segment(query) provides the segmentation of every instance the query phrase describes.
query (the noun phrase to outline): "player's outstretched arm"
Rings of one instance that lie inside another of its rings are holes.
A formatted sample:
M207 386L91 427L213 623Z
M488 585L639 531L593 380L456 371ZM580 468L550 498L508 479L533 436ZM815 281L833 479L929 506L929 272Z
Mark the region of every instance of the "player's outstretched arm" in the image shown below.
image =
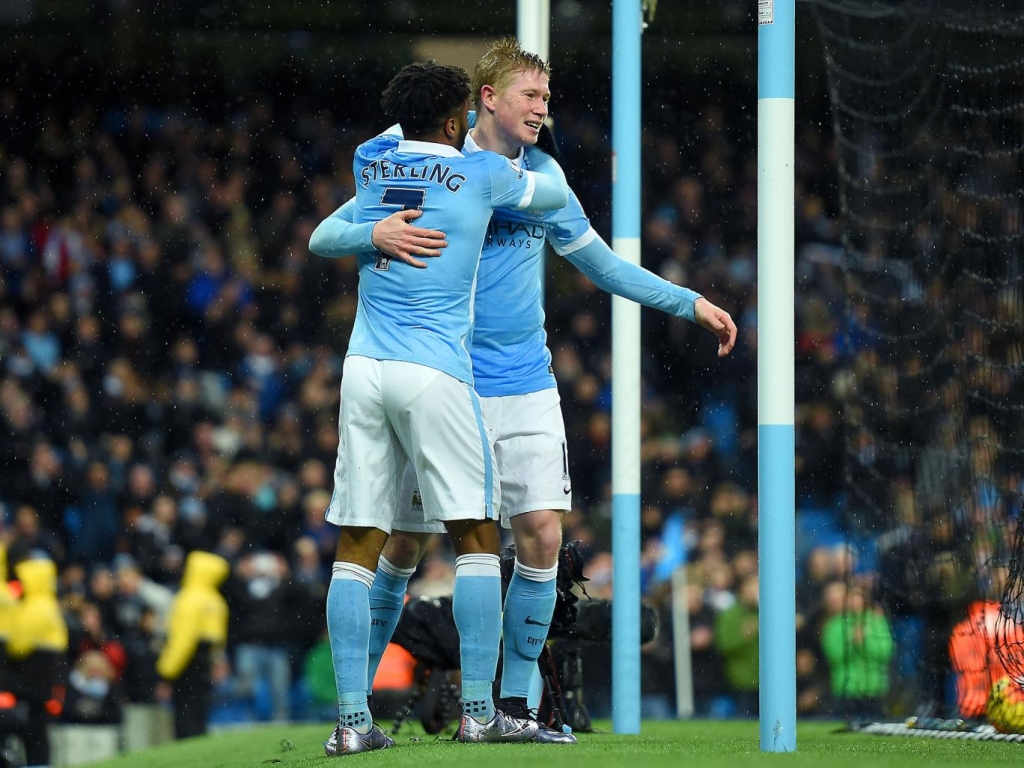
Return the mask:
M696 292L665 280L639 266L621 258L591 229L592 237L586 244L570 252L562 252L563 256L594 282L597 287L608 292L695 322L715 334L719 341L718 356L723 357L729 354L735 344L737 329L729 313L713 304ZM552 243L556 250L560 250L558 243Z
M600 289L652 308L696 322L694 304L701 297L699 293L667 281L644 268L619 257L594 230L588 227L584 234L571 243L562 242L559 238L571 236L556 228L548 230L548 238L555 250L582 272Z
M723 357L729 354L735 345L737 333L737 328L729 313L710 302L702 296L694 304L695 321L700 325L715 335L719 341L718 357Z
M425 268L426 264L417 258L441 256L441 248L448 246L443 232L413 226L409 223L423 214L420 210L405 210L399 211L378 222L354 223L355 200L350 200L322 222L312 233L309 245L310 251L319 256L335 258L376 250L414 267Z

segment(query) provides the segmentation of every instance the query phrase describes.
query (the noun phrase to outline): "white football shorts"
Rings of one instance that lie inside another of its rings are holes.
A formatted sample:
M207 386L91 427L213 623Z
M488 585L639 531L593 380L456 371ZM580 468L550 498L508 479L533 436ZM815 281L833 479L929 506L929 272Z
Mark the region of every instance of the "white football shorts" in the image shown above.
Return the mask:
M390 532L397 510L409 508L411 497L401 495L406 464L411 461L419 481L424 520L496 519L501 498L494 452L487 437L478 396L469 385L435 369L412 363L350 356L345 359L341 388L338 453L335 470L335 488L325 519L340 526L373 527Z
M571 481L569 474L565 430L557 388L551 388L528 394L481 398L483 415L496 457L501 494L500 513L502 525L507 528L511 517L536 510L568 511L572 508ZM405 476L399 507L394 523L396 531L444 533L443 526L431 523L426 517L416 491L416 474L409 469Z

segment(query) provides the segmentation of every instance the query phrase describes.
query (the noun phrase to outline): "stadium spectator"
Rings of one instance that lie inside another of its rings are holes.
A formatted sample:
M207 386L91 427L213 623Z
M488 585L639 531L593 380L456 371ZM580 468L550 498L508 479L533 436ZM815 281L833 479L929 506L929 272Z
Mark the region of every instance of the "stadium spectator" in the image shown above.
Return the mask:
M810 717L826 715L830 713L828 687L821 670L817 655L809 648L797 646L796 655L796 691L797 717Z
M742 717L756 717L758 713L759 667L759 581L757 576L748 576L740 585L734 604L723 610L716 617L714 632L716 648L722 659L725 677L736 703L736 714Z
M643 718L660 719L675 719L677 709L677 689L675 677L672 612L672 591L670 583L663 583L645 597L645 602L656 611L658 628L655 638L641 646L641 714Z
M866 722L881 717L883 710L883 699L889 689L890 678L889 665L893 650L893 638L889 622L877 606L870 605L860 589L851 589L846 593L844 609L826 622L822 630L821 643L829 665L831 681L831 691L838 712L855 722Z
M133 704L152 704L156 702L158 685L161 680L156 670L156 665L162 643L162 636L158 631L160 624L157 613L149 607L143 607L135 626L120 629L118 636L124 647L127 659L122 685L125 702Z
M0 658L6 659L7 643L13 628L14 617L17 606L18 595L8 582L7 550L0 539ZM0 666L0 692L10 696L12 680L10 679L8 666L6 663ZM9 701L2 708L9 708Z
M149 578L143 573L136 562L130 556L118 556L113 562L116 590L114 624L119 634L137 631L143 623L143 616L148 610L153 613L157 630L163 632L174 597L172 589Z
M68 678L67 695L62 716L63 722L85 724L120 724L122 719L122 708L116 670L109 657L99 650L87 650L75 660Z
M162 494L153 498L151 505L146 511L139 510L134 514L127 511L125 515L129 524L127 539L128 553L147 577L165 585L175 583L179 580L183 557L178 535L179 523L178 503L173 495Z
M266 551L258 551L242 557L234 567L232 577L225 586L225 593L231 613L229 640L232 651L233 668L237 677L237 696L254 701L260 720L283 722L290 720L290 693L292 685L292 658L303 653L311 642L307 639L312 618L322 611L322 603L314 602L316 593L307 590L292 581L290 567L282 554Z
M704 588L699 584L687 583L687 605L690 635L691 662L693 679L694 714L698 717L721 717L730 714L729 704L725 699L725 684L721 660L715 644L715 624L716 612L704 599Z
M40 556L46 557L59 564L64 560L64 545L55 532L42 527L37 511L26 503L15 509L8 547L8 558L12 564L24 559Z
M127 655L123 644L111 634L109 627L105 625L102 612L97 606L89 602L84 602L79 606L76 614L68 618L69 640L69 654L72 664L76 664L84 654L96 651L103 655L109 666L105 675L111 683L119 681L123 676L127 662ZM94 664L90 664L92 672L98 672Z
M27 471L11 474L11 492L15 498L25 501L32 499L32 507L37 515L40 528L60 538L63 549L66 544L65 527L65 510L77 500L72 485L73 473L53 443L40 435L35 441L29 454ZM51 556L57 555L51 551Z
M13 691L17 699L27 707L27 715L20 729L29 765L48 765L50 753L47 726L61 713L67 676L68 629L57 599L57 565L49 559L36 558L19 561L13 568L24 595L12 614L11 630L7 641L5 665L9 665Z
M65 525L68 531L68 558L74 561L86 563L107 562L113 557L120 533L120 515L117 506L116 495L110 485L110 473L102 461L91 461L88 466L79 489L76 494L76 503L65 510Z
M166 641L157 660L156 668L163 680L172 682L176 738L205 734L211 703L213 655L227 642L229 613L227 603L217 588L229 575L229 564L220 556L196 550L188 555L180 589L174 599L167 626Z

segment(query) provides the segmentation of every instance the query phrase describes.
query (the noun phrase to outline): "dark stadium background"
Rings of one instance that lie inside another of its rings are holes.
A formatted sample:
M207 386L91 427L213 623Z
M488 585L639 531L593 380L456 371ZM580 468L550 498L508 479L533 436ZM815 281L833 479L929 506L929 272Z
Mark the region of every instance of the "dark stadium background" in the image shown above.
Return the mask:
M269 678L251 692L234 688L230 656L218 671L218 722L319 717L331 703L308 677L323 630L322 600L333 549L333 532L318 519L331 489L340 365L354 308L352 265L315 258L304 247L314 226L351 195L351 149L379 128L378 93L399 65L427 56L471 66L486 40L515 32L515 5L408 0L299 3L117 0L7 0L0 9L0 404L0 533L12 561L44 550L61 566L61 595L72 634L71 660L92 637L81 619L89 604L100 608L103 636L130 649L117 688L124 701L152 701L158 690L149 664L160 635L116 609L127 602L158 612L160 603L123 590L126 570L167 591L177 588L183 554L196 547L218 551L233 563L231 650L243 642L266 645L289 659L286 709L274 705ZM668 617L668 576L682 562L690 563L692 628L701 632L694 665L698 714L735 715L743 692L731 689L714 642L715 617L756 573L756 19L750 2L662 2L643 40L643 266L693 288L732 313L741 330L735 352L720 362L713 337L692 325L644 310L643 560L645 597ZM828 585L845 581L850 564L841 530L842 436L832 378L840 368L843 338L835 159L819 43L809 19L799 16L797 55L797 467L801 715L829 714L828 676L818 637ZM610 300L552 255L547 304L549 339L566 415L576 508L566 519L566 537L583 541L593 594L609 595ZM568 177L598 231L610 242L611 4L552 0L552 111ZM670 716L675 710L670 622L644 653L644 716ZM451 576L449 552L441 543L413 586L421 593L444 588ZM608 713L608 680L588 674L588 696L594 716ZM586 663L602 669L600 647Z

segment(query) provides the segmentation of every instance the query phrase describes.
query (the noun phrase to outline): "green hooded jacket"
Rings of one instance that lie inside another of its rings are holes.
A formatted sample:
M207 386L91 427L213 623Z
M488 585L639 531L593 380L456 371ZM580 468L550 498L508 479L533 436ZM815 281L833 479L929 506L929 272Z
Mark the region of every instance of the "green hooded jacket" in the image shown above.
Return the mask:
M882 696L888 692L890 679L889 664L893 651L893 638L889 623L884 615L871 609L861 612L844 612L827 619L822 631L821 645L830 668L831 682L833 695L842 698L874 698Z

